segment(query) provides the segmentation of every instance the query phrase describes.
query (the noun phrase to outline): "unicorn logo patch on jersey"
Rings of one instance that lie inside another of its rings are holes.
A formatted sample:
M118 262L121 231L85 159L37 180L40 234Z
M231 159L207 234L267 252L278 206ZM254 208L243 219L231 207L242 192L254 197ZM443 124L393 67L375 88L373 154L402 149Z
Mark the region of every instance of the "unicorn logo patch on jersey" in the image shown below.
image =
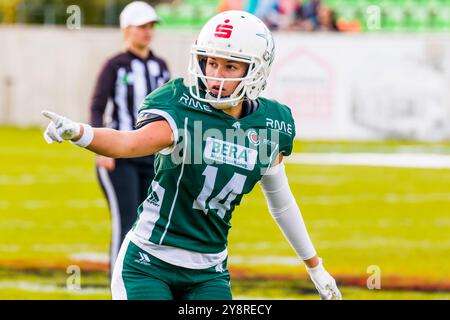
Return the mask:
M260 143L259 137L257 131L252 129L248 132L247 136L250 142L251 143L256 146L258 146Z

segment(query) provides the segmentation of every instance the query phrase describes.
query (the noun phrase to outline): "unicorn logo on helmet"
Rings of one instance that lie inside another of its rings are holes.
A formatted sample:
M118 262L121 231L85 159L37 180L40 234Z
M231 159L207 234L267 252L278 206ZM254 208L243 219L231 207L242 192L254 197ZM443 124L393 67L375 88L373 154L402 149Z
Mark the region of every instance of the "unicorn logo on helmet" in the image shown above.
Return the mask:
M275 48L274 43L273 41L269 41L269 37L271 37L271 35L269 35L261 33L257 33L256 35L261 37L265 39L267 42L267 50L268 51L264 52L263 57L264 61L266 61L271 65L274 59ZM270 45L272 45L272 46L270 49Z

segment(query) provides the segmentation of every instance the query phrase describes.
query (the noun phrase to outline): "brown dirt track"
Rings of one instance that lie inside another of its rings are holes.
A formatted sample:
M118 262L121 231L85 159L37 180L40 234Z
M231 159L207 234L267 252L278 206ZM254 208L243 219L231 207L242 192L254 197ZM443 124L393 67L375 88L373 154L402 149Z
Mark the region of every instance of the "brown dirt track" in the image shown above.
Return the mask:
M35 273L48 272L65 272L68 266L73 265L78 265L83 272L108 272L109 264L102 262L64 260L60 261L55 261L16 259L18 260L0 260L0 269L11 271L15 271ZM382 277L382 286L383 290L398 290L419 291L432 292L439 291L450 292L450 281L440 281L417 277L402 277L394 275L386 275ZM307 276L303 273L287 274L289 273L263 273L248 269L242 268L230 267L230 272L233 278L237 279L260 280L283 281L305 280ZM366 288L367 276L359 276L332 274L341 285L355 287Z

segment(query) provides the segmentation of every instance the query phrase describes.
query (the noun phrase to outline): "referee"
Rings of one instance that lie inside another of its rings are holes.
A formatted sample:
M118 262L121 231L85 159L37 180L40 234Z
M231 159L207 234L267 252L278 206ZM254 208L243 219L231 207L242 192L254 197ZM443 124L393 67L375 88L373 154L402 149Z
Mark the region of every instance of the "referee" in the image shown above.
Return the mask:
M153 8L148 4L142 1L135 1L127 5L120 14L120 26L124 36L125 52L120 53L109 59L104 65L97 80L90 108L90 122L93 127L108 127L120 130L134 130L137 114L140 104L149 93L165 83L170 79L169 71L164 60L154 55L149 46L154 34L154 26L159 20ZM126 234L131 228L136 219L137 209L147 196L147 190L154 177L154 156L129 159L114 159L101 156L96 156L96 163L97 176L108 202L112 224L112 235L110 251L110 273L111 273L121 244Z

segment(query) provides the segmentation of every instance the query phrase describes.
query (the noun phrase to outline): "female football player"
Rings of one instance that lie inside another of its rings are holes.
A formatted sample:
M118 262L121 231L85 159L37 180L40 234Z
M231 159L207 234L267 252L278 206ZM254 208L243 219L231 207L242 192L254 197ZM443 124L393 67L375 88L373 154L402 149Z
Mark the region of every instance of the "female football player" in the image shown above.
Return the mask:
M123 242L114 269L112 283L112 299L231 299L230 277L227 267L227 238L232 213L243 197L259 182L266 198L269 210L286 238L303 262L322 299L341 299L341 295L332 276L326 271L310 239L299 209L289 186L282 158L291 154L295 135L295 125L289 108L273 100L258 96L265 87L274 57L274 42L271 34L263 22L251 14L240 11L226 11L211 18L202 29L190 52L189 75L187 83L180 79L172 80L146 97L141 106L136 125L139 129L132 131L118 131L106 128L93 128L86 124L76 122L47 111L43 112L51 121L44 135L48 142L68 140L75 144L107 157L124 158L156 154L156 173L146 199L139 208L137 220Z

